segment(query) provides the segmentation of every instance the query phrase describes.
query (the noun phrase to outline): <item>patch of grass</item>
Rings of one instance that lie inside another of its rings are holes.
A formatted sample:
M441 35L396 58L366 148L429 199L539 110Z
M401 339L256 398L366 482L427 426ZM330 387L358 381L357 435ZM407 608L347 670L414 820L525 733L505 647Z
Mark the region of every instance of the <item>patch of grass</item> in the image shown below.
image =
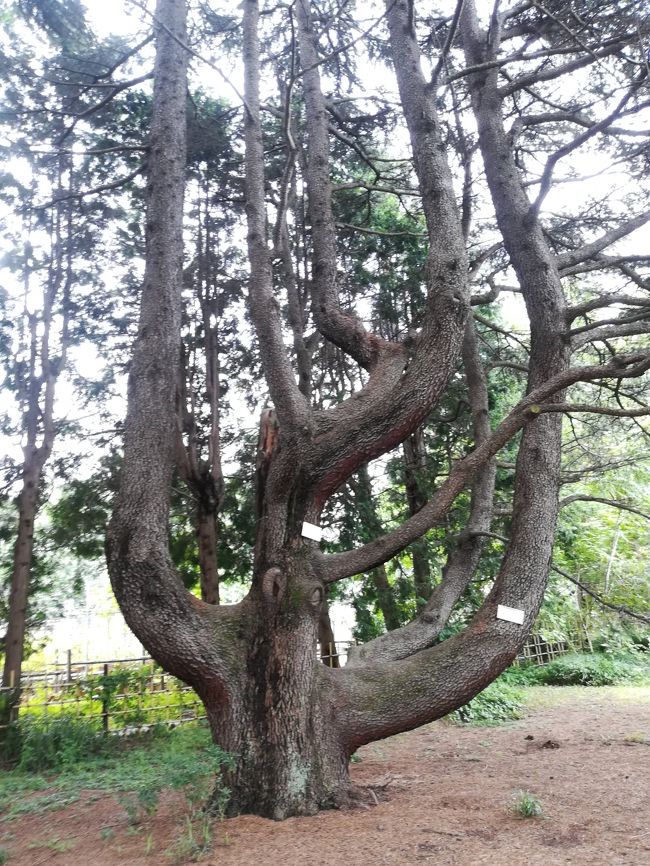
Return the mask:
M57 837L47 841L30 843L29 848L32 849L38 849L45 848L50 850L55 853L64 853L74 848L76 843L71 840L62 840Z
M629 734L624 737L624 742L632 744L639 744L650 745L650 739L642 732L634 732Z
M54 791L54 792L34 797L27 800L15 802L9 809L6 817L9 818L27 814L37 814L62 809L79 800L78 794L71 792L66 792Z
M165 853L175 864L185 864L189 862L196 862L212 848L212 829L210 816L206 812L200 813L190 812L185 818L183 829L174 843Z
M511 807L511 811L520 818L528 818L539 817L543 815L543 808L541 803L538 798L528 791L519 791L514 796L514 802Z
M62 808L79 799L83 791L113 793L126 811L133 832L141 832L141 824L156 811L162 791L166 789L181 792L185 801L185 809L181 812L182 830L174 846L167 853L174 862L185 863L198 859L212 846L212 819L223 817L231 793L220 781L222 768L232 765L232 758L213 744L206 726L190 725L157 736L141 737L137 745L133 741L111 738L112 744L106 752L82 758L49 777L31 775L20 767L0 776L0 802L5 807L4 821L20 814L44 812ZM146 854L153 853L153 838L150 833L146 838ZM102 839L110 839L114 834L109 827L99 831ZM54 850L58 840L41 844Z
M0 774L0 812L5 818L28 811L36 812L62 808L79 798L79 791L104 792L140 798L140 804L146 808L147 799L164 788L181 789L185 786L201 787L201 780L205 780L205 786L208 791L226 757L212 742L207 726L193 724L160 733L125 739L113 737L107 738L107 747L102 752L84 757L50 775L34 774L19 768ZM41 792L44 796L28 796Z
M5 866L5 865L8 861L9 857L8 852L5 848L0 848L0 866Z
M111 748L106 738L102 736L96 721L62 714L51 718L29 718L20 725L20 759L18 764L19 770L30 771L49 769L57 770L76 764L90 756L104 753Z

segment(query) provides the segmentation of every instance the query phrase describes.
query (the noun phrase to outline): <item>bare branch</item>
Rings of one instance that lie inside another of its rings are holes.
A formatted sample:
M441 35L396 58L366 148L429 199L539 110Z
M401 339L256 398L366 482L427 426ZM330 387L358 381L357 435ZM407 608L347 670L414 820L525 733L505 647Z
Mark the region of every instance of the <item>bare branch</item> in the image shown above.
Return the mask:
M549 412L574 413L588 413L605 415L613 417L642 417L650 415L650 407L646 407L633 409L616 409L608 407L590 404L550 403L541 406L541 411L545 413Z
M588 344L593 342L613 339L626 336L636 336L650 333L650 324L644 324L633 323L624 325L597 327L593 330L583 333L581 337L575 338L572 342L574 350Z
M499 93L501 97L509 96L522 89L543 81L550 81L562 77L618 52L627 45L636 40L636 34L625 34L603 42L602 47L594 49L592 53L560 66L521 75L514 79L511 83L500 88ZM551 52L546 52L547 57Z
M594 502L607 505L625 511L636 514L650 521L650 514L647 513L636 507L624 502L607 498L592 496L584 494L573 494L560 500L559 505L561 509L577 501Z
M457 0L456 6L444 46L441 51L435 68L432 75L430 83L430 88L436 88L440 74L443 68L457 32L459 22L463 7L464 0Z
M557 255L556 262L559 269L565 269L591 258L612 244L646 224L650 219L650 210L646 210L640 214L620 224L593 241L575 250Z
M395 232L376 229L371 229L366 227L347 223L337 222L336 227L371 235L389 237L405 237L403 236L423 238L428 236L426 232L420 232L398 231Z
M551 187L554 169L560 160L580 147L600 132L604 130L614 122L621 114L625 106L642 85L647 76L644 70L620 100L616 107L605 117L588 128L581 134L555 152L547 161L540 182L540 189L537 197L530 207L530 214L537 216L542 204Z
M141 164L131 172L124 176L112 182L100 185L91 189L68 193L62 195L42 204L37 204L33 206L35 210L45 209L55 206L61 202L72 199L76 200L80 200L86 197L113 190L124 186L141 174L146 170L146 164Z
M624 304L632 306L648 307L650 313L650 298L645 299L640 297L621 295L612 293L602 295L580 304L567 308L567 321L569 323L577 318L597 309L609 307L615 304Z
M628 607L621 605L617 605L606 600L600 595L573 576L552 563L551 569L581 589L585 593L595 599L599 604L616 612L645 623L650 624L650 617L632 610Z

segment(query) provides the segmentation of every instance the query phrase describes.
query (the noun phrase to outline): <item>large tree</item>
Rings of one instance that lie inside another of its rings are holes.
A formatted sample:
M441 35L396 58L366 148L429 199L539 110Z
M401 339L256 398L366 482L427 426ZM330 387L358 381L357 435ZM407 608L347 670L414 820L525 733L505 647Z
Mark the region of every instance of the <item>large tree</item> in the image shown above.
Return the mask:
M646 253L618 243L650 219L642 175L648 154L647 132L639 121L648 104L644 3L517 3L482 20L471 0L457 3L453 14L421 19L412 1L390 0L375 25L361 33L341 10L312 9L308 0L270 10L261 25L257 0L244 0L242 29L250 313L273 410L263 412L256 472L257 519L249 593L237 606L205 604L182 588L168 551L169 498L177 457L177 403L181 337L187 66L196 49L188 43L185 0L158 0L154 21L157 42L147 171L146 268L130 381L121 487L108 534L108 562L115 594L131 628L163 666L193 686L202 698L215 740L236 758L227 780L232 793L230 808L280 819L344 802L350 793L347 761L360 745L430 722L466 702L511 663L538 613L547 581L558 511L563 414L594 411L629 417L648 411L624 384L650 369L650 352L641 337L650 331ZM405 521L355 549L327 554L305 532L304 523L319 526L324 507L346 480L414 434L456 382L458 369L464 371L475 445L451 465L445 479ZM468 522L434 592L414 621L360 646L344 669L330 669L317 662L314 646L327 585L380 566L441 522L467 488L471 489ZM336 243L342 223L336 194L354 188L416 197L421 202L426 260L418 285L422 298L407 334L368 328L367 305L356 306ZM389 57L397 80L400 116L410 141L411 169L390 175L391 161L371 155L355 132L364 129L363 111L338 93L362 74L350 58L372 30L374 58ZM510 365L524 381L518 398L490 424L487 377L476 327L489 319L471 309L494 300L504 286L522 294L531 328L524 359ZM495 454L519 436L509 541L494 583L466 630L440 641L441 630L476 569L491 522ZM555 214L544 204L562 168L575 174L574 154L592 151L636 174L639 193L627 203L600 201ZM324 405L311 396L305 331L311 321L320 340L357 367L359 388ZM295 310L295 283L286 214L296 171L309 199L301 244L310 261L297 268L310 304ZM260 113L261 34L267 36L274 21L273 57L283 56L284 96L279 105L266 104L277 128L270 132ZM334 184L332 135L375 173ZM287 156L282 181L268 183L267 153ZM524 612L522 624L497 617L498 604ZM273 248L267 226L271 205L278 216ZM287 348L292 330L295 358Z

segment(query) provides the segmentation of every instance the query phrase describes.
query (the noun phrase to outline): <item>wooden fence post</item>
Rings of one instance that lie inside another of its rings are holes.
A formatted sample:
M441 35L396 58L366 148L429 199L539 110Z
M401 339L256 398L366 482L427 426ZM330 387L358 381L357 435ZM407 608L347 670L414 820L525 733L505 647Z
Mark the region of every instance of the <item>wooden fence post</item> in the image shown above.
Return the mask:
M109 666L107 662L103 666L103 673L105 681L101 694L102 712L101 711L102 725L102 730L104 735L107 736L109 732L109 708L108 685L107 679L109 671Z

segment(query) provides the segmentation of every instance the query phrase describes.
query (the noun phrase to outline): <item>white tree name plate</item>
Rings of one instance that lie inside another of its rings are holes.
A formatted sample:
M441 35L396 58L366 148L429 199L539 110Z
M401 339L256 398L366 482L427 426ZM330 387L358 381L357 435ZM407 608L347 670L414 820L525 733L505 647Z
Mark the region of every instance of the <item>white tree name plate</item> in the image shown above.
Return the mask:
M524 610L518 609L503 605L498 605L496 616L499 619L519 624L523 624L525 616Z
M303 522L302 527L302 536L309 539L316 541L320 541L322 537L323 532L322 528L316 525L307 522Z

